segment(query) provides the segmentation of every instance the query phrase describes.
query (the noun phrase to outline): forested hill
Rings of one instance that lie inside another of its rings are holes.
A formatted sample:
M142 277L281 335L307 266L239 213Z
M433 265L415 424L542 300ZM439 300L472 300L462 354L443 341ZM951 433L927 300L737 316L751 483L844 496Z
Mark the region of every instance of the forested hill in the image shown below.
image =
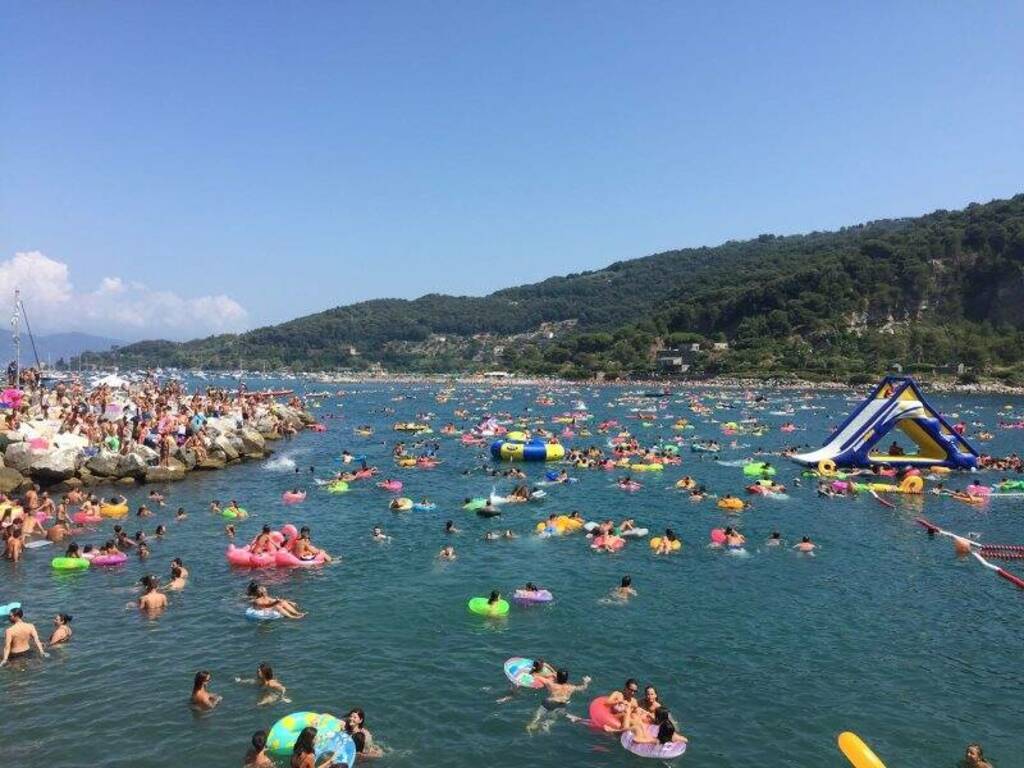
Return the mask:
M337 308L238 335L223 335L180 344L162 341L142 342L123 347L106 360L125 366L239 367L357 368L380 362L390 367L432 371L502 367L538 373L569 375L654 371L658 348L701 340L729 341L730 352L696 359L692 370L714 372L819 371L838 375L887 367L893 363L923 367L965 364L975 369L1011 370L1024 355L1024 194L1009 199L911 218L877 221L830 231L791 236L762 235L756 239L662 253L473 298L431 294L415 300L381 299Z

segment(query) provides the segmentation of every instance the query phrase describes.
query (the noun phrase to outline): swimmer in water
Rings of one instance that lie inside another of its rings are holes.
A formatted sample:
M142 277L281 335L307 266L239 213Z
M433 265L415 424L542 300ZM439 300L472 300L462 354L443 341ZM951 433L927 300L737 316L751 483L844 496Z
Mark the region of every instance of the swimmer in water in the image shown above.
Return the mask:
M141 578L139 582L143 587L144 593L139 599L138 604L139 609L150 616L155 616L164 610L167 606L168 602L166 596L158 590L158 583L156 578L152 575L146 575Z
M450 561L456 559L456 554L454 549L451 545L447 545L442 548L437 557L443 560L448 560Z
M971 743L966 748L965 753L964 764L969 768L993 768L992 764L985 759L982 746L978 743Z
M625 574L622 578L619 586L612 590L612 597L624 602L633 597L637 597L637 592L633 586L631 576Z
M187 519L187 513L183 507L179 507L176 512L175 517L175 521L182 521Z
M154 490L149 492L148 497L150 502L159 506L164 506L165 502L165 497L161 494Z
M724 532L726 546L730 549L739 549L743 548L746 542L746 538L736 530L731 527L727 527Z
M664 554L670 554L673 550L673 543L679 540L673 529L669 528L661 538L657 547L655 550L655 554L663 555Z
M383 532L381 526L374 526L371 535L373 540L379 542L385 542L391 538Z
M303 526L300 530L298 539L295 540L292 552L299 560L306 561L313 561L320 555L326 563L332 562L331 556L323 550L314 546L311 541L310 536L310 530L308 526Z
M266 755L266 744L268 736L266 731L261 730L254 733L251 740L251 746L246 754L243 768L275 768L275 763Z
M776 530L772 532L770 538L766 541L766 546L770 546L775 547L783 545L780 532Z
M447 534L457 534L461 532L461 530L457 528L452 520L448 520L445 524L444 532Z
M377 758L383 756L383 750L373 742L373 737L370 731L365 728L365 712L360 708L353 708L345 715L345 730L352 739L356 747L356 753L364 758Z
M202 711L209 711L216 707L222 699L222 697L209 691L207 687L213 675L208 671L200 671L195 674L193 689L190 698L190 706L194 709Z
M808 536L804 536L801 541L792 548L803 554L813 555L814 550L816 549L816 545L812 542Z
M620 732L626 729L625 723L632 712L639 706L636 696L639 691L639 684L636 679L630 678L625 681L623 689L614 691L607 696L607 703L610 708L612 717L616 723L610 725L606 724L602 728L607 732Z
M187 584L187 579L183 576L182 569L176 565L172 565L171 570L171 581L166 584L164 588L169 591L182 591Z
M54 629L49 639L48 643L51 647L68 642L72 636L72 631L70 626L72 619L70 615L63 613L58 613L54 619Z
M518 538L517 534L516 534L510 529L506 529L502 535L502 539L503 538L508 540Z
M174 557L171 562L171 566L177 566L181 570L183 578L188 579L190 575L189 571L183 564L183 560L179 557Z
M272 667L265 663L260 663L257 668L256 677L252 679L235 678L235 683L246 684L255 684L259 686L261 691L261 696L256 706L263 706L278 701L285 703L291 703L285 695L287 688L275 677Z
M625 730L631 731L633 743L666 745L672 743L687 742L686 738L676 731L675 725L672 723L669 711L663 707L659 707L654 714L653 722L644 717L645 713L641 710L634 710L628 713L624 719ZM658 728L654 735L650 735L649 728L652 725Z
M494 531L489 531L484 534L483 539L486 541L495 541L501 538L501 536L498 532Z
M253 607L259 610L273 610L290 619L302 619L306 614L298 609L297 605L291 601L270 596L266 588L254 582L250 582L247 591Z
M561 713L574 722L581 719L569 714L566 709L573 693L587 690L591 681L590 676L584 676L580 685L569 683L569 671L563 668L557 670L554 681L548 677L539 678L548 692L548 696L537 710L532 720L526 727L527 732L532 733L539 729L548 730ZM544 717L547 712L550 716Z
M29 656L31 652L31 647L33 643L42 658L49 658L49 654L43 648L35 626L23 619L24 614L21 608L14 608L9 613L8 618L11 625L5 630L3 657L0 661L0 667L5 666L12 660Z
M232 513L232 516L238 519L243 519L248 517L247 512L239 507L236 500L232 499L223 511L225 513Z
M225 526L225 533L229 539L233 540L235 537L235 527L232 523Z
M660 701L657 689L652 685L647 685L644 690L644 697L639 703L639 709L638 714L648 721L653 721L658 713L664 706Z

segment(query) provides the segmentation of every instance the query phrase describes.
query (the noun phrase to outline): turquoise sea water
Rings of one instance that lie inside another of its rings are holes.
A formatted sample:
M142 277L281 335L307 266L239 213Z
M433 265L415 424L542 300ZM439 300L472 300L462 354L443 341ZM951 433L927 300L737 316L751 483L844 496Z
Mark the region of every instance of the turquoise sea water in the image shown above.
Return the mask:
M541 697L522 690L507 704L494 701L508 691L501 664L511 655L539 656L593 679L592 692L577 694L569 710L584 716L591 696L610 691L631 676L656 685L692 744L678 765L726 767L843 765L834 737L847 728L860 734L890 766L954 766L968 741L980 741L999 768L1023 764L1020 647L1024 594L972 561L957 561L947 540L930 540L912 520L918 513L955 532L977 531L986 542L1024 543L1020 499L997 500L980 509L934 497L895 497L895 510L871 500L820 499L810 478L795 489L796 466L777 458L778 480L792 487L786 500L757 499L750 511L729 518L708 501L696 505L670 486L687 473L719 492L742 493L742 471L683 449L683 465L638 478L645 487L632 495L612 487L617 473L572 470L579 483L551 488L544 502L509 507L493 522L460 510L462 498L512 487L476 469L491 464L484 451L436 434L443 466L429 471L393 468L389 448L400 436L390 425L431 411L435 430L450 421L467 428L483 413L501 411L549 421L582 399L598 421L613 417L647 444L674 436L723 438L719 423L753 416L772 427L763 437L736 437L751 448L724 449L725 462L795 443L821 444L838 417L856 403L841 396L770 393L766 404L744 399L742 392L698 393L713 413L698 417L682 395L646 401L660 409L655 426L642 427L617 389L555 391L555 406L536 406L537 389L457 389L447 404L435 403L436 387L361 386L324 402L318 411L329 431L275 444L275 459L191 477L167 488L167 505L152 519L123 523L130 532L165 522L169 532L146 564L131 558L123 568L57 576L48 567L53 548L31 551L18 567L0 561L0 603L20 599L29 618L48 634L54 612L73 613L75 638L51 658L0 671L0 766L239 766L252 732L297 709L336 713L360 705L386 754L381 766L640 766L646 761L623 752L617 739L562 720L534 736L524 730ZM224 522L206 512L210 499L237 499L253 516L238 528L244 542L264 523L310 525L316 542L342 558L334 566L306 571L240 571L226 566ZM645 541L633 541L618 555L594 554L580 535L543 540L531 535L536 521L576 509L590 519L631 515L654 532L671 525L686 542L678 556L654 557ZM386 508L390 495L362 481L349 494L329 495L311 482L337 468L344 447L406 483L403 495L437 501L437 511L394 514ZM1001 398L935 398L940 409L994 428L985 450L1000 454L1020 449L1022 432L994 429L999 408L1024 413L1024 401ZM183 556L193 578L158 620L145 620L132 608L137 579L149 571L166 580L171 557ZM553 591L550 606L514 607L506 621L485 620L466 611L466 599L498 588L507 594L529 579ZM253 577L310 611L306 620L258 625L244 619L243 589ZM271 662L294 702L258 708L254 688L234 684L262 661ZM197 717L186 706L193 674L204 667L214 673L211 689L225 697L216 711ZM706 548L710 528L738 523L750 541L748 557ZM821 547L813 559L761 545L775 527L792 543L809 534ZM622 606L602 599L626 572L632 575L640 597ZM305 503L285 508L279 495L296 484L310 491ZM484 542L483 532L501 527L522 534L516 541ZM379 522L394 539L386 545L370 541L370 527ZM451 540L459 559L441 565L434 555ZM697 429L680 433L670 430L675 417L688 417ZM355 437L353 427L366 422L377 427L373 438ZM450 518L464 531L450 539L441 530ZM567 445L605 443L605 435L566 441ZM133 506L143 503L148 486L128 493ZM531 482L542 478L544 466L526 464ZM190 511L186 522L171 519L178 505ZM802 430L788 435L777 430L787 420ZM81 543L106 539L106 525ZM454 418L457 407L470 408L472 418ZM793 406L793 416L770 415Z

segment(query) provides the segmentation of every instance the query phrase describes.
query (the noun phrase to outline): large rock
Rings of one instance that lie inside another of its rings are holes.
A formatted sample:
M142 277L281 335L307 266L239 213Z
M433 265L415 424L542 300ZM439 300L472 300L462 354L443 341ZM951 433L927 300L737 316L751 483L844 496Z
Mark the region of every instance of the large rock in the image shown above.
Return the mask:
M140 478L144 476L148 465L140 455L134 451L125 455L119 457L116 473L116 477Z
M9 445L6 449L4 455L4 463L6 467L10 467L22 473L27 473L34 459L38 456L42 455L42 452L32 450L26 442L17 442Z
M239 458L239 451L233 440L226 435L220 435L213 440L213 446L224 454L228 461L233 461Z
M11 467L4 467L0 469L0 493L9 494L19 490L30 482L19 472Z
M130 455L138 456L146 465L158 463L159 459L159 454L154 449L142 444L137 444L130 450Z
M105 477L103 478L99 477L90 472L85 466L79 469L78 477L81 482L83 487L92 487L109 480L110 479Z
M15 431L0 431L0 451L5 451L10 444L22 442L24 441L24 436L21 432Z
M30 467L30 475L45 480L59 481L73 476L80 465L82 455L80 450L75 448L68 448L60 450L48 452L33 457Z
M173 458L181 462L185 467L188 472L195 468L196 462L196 458L195 454L191 449L187 450L179 447L173 454Z
M208 454L206 459L204 461L196 463L195 468L201 470L214 470L221 469L225 466L226 462L225 458L221 455L217 454Z
M265 440L262 434L256 429L252 427L244 427L238 432L238 436L242 444L242 453L247 456L256 457L260 457L264 454L265 448Z
M279 418L289 426L297 430L301 430L304 425L303 420L296 411L284 405L275 403L271 408L271 412ZM312 424L312 418L308 421Z
M85 467L93 474L98 476L111 477L118 476L120 463L122 458L119 454L103 448L95 455L89 458L85 463Z
M277 420L273 417L269 415L264 415L256 420L255 429L266 439L278 439L280 435L277 428Z
M184 464L172 458L169 462L169 466L165 467L160 466L147 468L144 479L148 483L155 483L176 481L184 479L186 472Z

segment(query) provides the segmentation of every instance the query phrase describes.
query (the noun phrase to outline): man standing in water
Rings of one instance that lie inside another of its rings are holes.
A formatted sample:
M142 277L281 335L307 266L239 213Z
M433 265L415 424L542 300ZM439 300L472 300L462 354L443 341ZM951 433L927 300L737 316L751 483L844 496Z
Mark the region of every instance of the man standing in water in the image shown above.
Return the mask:
M40 655L44 658L49 658L49 654L43 649L35 626L23 620L23 612L20 607L10 610L9 617L11 625L5 632L5 639L3 657L0 666L6 666L9 660L28 656L31 652L31 644L34 643Z

